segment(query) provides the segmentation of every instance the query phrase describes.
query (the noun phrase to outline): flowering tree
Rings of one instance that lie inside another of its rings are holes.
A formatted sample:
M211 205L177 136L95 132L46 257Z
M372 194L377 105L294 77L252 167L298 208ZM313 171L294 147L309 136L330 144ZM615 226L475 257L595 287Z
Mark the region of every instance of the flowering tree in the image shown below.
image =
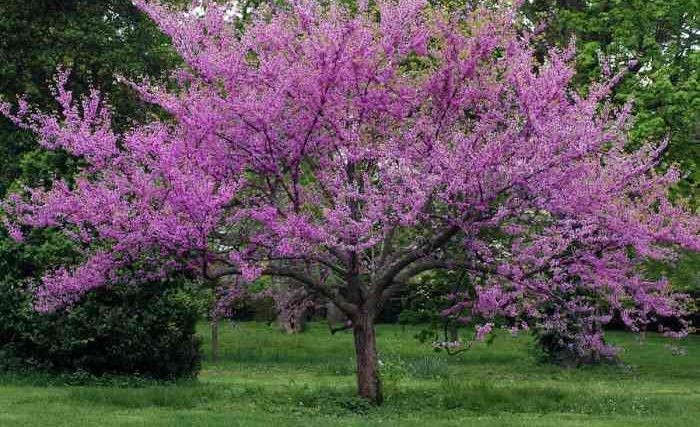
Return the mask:
M59 75L56 94L63 111L58 115L39 113L22 100L14 113L8 104L1 111L21 126L34 130L48 149L63 149L83 159L86 165L74 184L58 181L47 191L32 189L7 201L5 210L16 219L7 226L21 239L20 226L61 228L84 247L85 263L71 269L61 268L44 277L37 291L37 309L48 311L76 300L81 293L114 281L159 277L174 269L188 269L210 280L235 276L249 282L262 275L284 277L313 295L332 301L353 323L359 395L381 404L374 322L386 301L410 278L432 269L467 270L478 284L474 293L455 300L454 313L467 309L485 319L504 314L535 319L545 328L569 328L568 316L576 316L576 343L582 350L602 345L593 324L604 322L618 309L633 330L653 317L682 315L682 301L661 282L644 281L636 268L643 257L670 258L676 246L700 250L699 222L680 202L670 203L666 189L679 179L675 168L658 174L653 167L664 145L629 153L625 150L626 112L599 105L614 82L593 86L586 97L568 91L572 50L551 52L544 63L537 63L527 37L515 30L513 10L503 8L448 13L421 0L379 1L375 10L361 0L355 9L301 0L283 8L262 10L242 32L236 32L224 9L211 3L197 19L142 0L136 3L169 35L189 67L174 74L179 89L170 91L147 82L133 85L143 98L164 108L173 120L156 121L117 135L111 128L109 110L96 92L78 104L64 88L66 72ZM124 276L124 265L144 266L137 276ZM477 325L479 337L488 332L490 323Z

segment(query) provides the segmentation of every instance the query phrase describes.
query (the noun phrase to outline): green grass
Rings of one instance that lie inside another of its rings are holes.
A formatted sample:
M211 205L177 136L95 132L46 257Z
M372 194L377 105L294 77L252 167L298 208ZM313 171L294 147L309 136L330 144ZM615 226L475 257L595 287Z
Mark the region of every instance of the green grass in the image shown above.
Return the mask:
M38 376L0 376L0 426L211 426L355 426L378 425L415 426L606 426L629 425L682 427L700 425L700 336L691 337L682 344L688 348L686 356L675 356L665 346L669 339L650 334L644 342L624 333L609 333L610 340L625 346L624 366L601 366L570 370L539 364L531 352L532 338L499 335L491 347L480 343L471 351L452 357L436 352L413 338L418 328L382 325L378 330L386 404L376 409L355 397L352 337L348 332L331 336L323 324L315 324L303 335L284 335L274 326L246 322L233 328L223 324L221 362L215 365L205 360L199 380L172 384L127 381L122 384L77 386L65 378ZM200 329L207 348L205 325Z

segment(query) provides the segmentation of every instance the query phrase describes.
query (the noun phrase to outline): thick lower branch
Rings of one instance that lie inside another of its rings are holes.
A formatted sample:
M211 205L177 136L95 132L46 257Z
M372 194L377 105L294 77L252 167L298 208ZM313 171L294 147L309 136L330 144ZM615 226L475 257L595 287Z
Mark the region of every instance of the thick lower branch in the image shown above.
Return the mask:
M409 252L405 255L392 263L380 277L376 284L379 293L388 285L396 281L396 277L405 269L415 262L425 257L437 249L443 246L460 231L458 226L454 225L446 228L435 235L425 243L419 247Z
M312 277L297 269L287 267L271 266L264 269L260 274L265 276L284 277L293 279L302 285L330 300L348 317L354 316L358 311L358 306L348 301L336 291L319 283ZM225 267L216 272L210 272L208 268L204 270L205 277L209 280L215 280L222 277L229 276L236 276L241 274L240 270L235 267Z

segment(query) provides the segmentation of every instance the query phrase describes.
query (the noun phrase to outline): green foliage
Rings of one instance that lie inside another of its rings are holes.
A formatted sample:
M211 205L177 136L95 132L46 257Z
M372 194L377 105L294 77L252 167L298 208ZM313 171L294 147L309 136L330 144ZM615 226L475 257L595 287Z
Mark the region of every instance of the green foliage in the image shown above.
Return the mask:
M615 88L613 99L619 104L632 100L634 104L635 125L631 131L632 142L639 144L670 137L670 146L665 158L666 163L679 163L688 175L679 188L680 194L693 196L698 203L700 176L700 2L680 0L535 0L523 3L524 15L535 25L544 22L548 24L541 40L543 49L547 46L566 46L575 35L577 47L577 86L582 87L599 78L602 70L601 57L608 58L613 70L625 69L631 61L636 61L620 84Z
M58 372L84 372L91 375L133 374L160 379L170 379L195 376L199 368L200 343L194 334L199 312L180 282L173 281L137 286L124 285L92 291L74 308L49 314L36 313L31 307L30 294L23 287L3 285L0 289L0 369L34 369Z
M85 94L91 85L110 95L109 101L116 111L115 119L118 125L126 125L127 118L142 119L152 112L125 86L115 82L115 73L136 77L143 75L159 76L179 61L167 39L154 25L127 0L70 0L66 1L40 0L28 1L8 0L0 3L0 98L12 100L18 95L26 94L34 104L44 109L56 107L48 88L58 65L72 68L71 88L78 94ZM37 147L30 134L19 131L3 117L0 121L0 195L4 195L8 189L24 184L49 184L53 176L67 176L75 170L75 160L63 154L47 153Z
M430 324L436 327L443 325L443 317L438 313L451 305L445 295L467 290L470 285L466 276L455 271L437 270L424 273L407 286L407 290L403 296L403 310L399 316L399 324Z
M647 266L649 276L654 279L662 277L667 277L673 284L674 288L684 292L700 294L700 269L697 268L700 264L700 254L690 252L686 252L672 265L661 262L649 262Z

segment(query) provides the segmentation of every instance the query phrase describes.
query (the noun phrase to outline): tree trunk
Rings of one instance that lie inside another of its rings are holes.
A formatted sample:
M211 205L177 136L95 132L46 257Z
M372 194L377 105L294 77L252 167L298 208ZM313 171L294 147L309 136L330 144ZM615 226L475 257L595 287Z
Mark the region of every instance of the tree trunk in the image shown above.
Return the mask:
M374 320L367 316L363 316L353 321L353 332L355 345L357 368L358 394L362 397L368 399L372 404L379 405L383 404L383 398L378 369L378 362L374 324Z
M308 310L304 309L285 314L284 314L279 317L279 322L283 330L288 334L295 334L304 332L306 327L306 319L307 311Z
M448 327L450 342L455 342L459 341L459 331L457 326L451 323Z
M214 316L211 320L211 344L212 362L217 363L219 359L219 321L218 317Z

